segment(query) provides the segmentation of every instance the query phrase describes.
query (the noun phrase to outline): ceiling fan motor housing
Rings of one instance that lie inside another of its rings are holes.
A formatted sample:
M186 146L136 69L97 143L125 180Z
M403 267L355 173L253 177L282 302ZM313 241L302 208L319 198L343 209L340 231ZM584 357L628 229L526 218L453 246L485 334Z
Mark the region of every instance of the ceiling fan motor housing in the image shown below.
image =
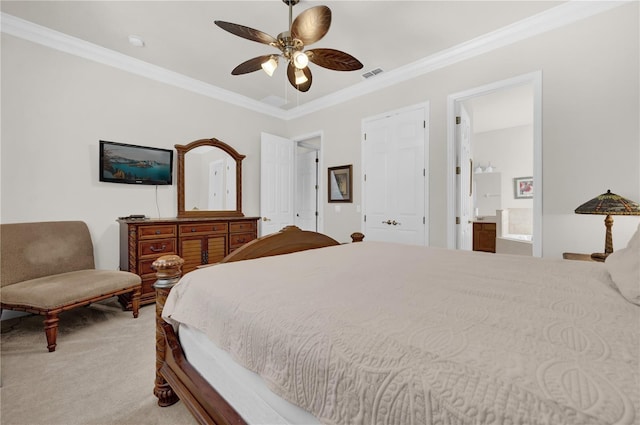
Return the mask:
M301 40L291 37L291 31L284 31L278 35L277 39L279 45L274 47L278 48L282 51L284 58L291 60L295 52L300 51L305 47Z

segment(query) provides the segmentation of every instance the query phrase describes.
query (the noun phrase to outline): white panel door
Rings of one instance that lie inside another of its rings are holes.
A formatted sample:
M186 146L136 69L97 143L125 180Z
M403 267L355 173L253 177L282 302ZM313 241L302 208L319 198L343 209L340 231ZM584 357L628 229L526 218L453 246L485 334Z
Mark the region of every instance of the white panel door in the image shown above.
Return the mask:
M456 135L459 153L457 166L460 171L457 175L458 199L457 217L459 217L459 224L457 224L457 249L464 250L472 250L472 222L473 214L472 210L473 202L473 186L471 182L473 169L471 150L471 119L468 113L462 104L458 104L460 108L458 116L460 117L459 124L456 125Z
M226 177L225 181L226 185L226 191L225 210L235 210L237 205L236 204L236 192L237 188L236 175L236 165L235 161L230 158L225 160L226 173Z
M317 171L317 161L318 153L314 150L307 150L303 148L304 152L299 152L296 157L296 179L295 214L294 221L296 226L303 230L317 231L317 190L318 186Z
M395 118L395 134L396 140L395 165L392 169L395 173L395 186L388 187L393 195L394 206L398 224L392 226L397 232L395 240L402 243L420 245L426 245L425 234L425 198L426 194L425 141L425 114L424 109L418 109L398 114Z
M225 200L224 187L224 160L218 160L209 163L209 179L208 210L225 210L224 202Z
M283 228L294 223L293 199L294 165L294 141L262 132L261 139L261 188L260 205L261 225L259 231L260 236L278 232Z
M365 176L364 187L364 232L368 240L387 241L418 245L426 245L426 211L425 207L426 191L425 156L426 143L425 108L418 108L364 123L365 139L363 143L363 167Z
M394 241L393 229L387 222L391 216L391 203L389 197L388 183L391 177L389 170L389 156L393 148L392 137L392 129L387 118L382 118L374 121L367 122L364 127L365 137L363 144L363 166L364 182L363 211L365 220L363 232L368 240L377 241Z

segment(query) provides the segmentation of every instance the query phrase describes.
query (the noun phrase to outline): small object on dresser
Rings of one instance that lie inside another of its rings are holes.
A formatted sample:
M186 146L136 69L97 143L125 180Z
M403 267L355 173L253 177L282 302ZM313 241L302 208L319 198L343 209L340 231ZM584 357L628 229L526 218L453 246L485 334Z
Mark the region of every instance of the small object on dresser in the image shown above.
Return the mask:
M133 215L119 217L117 218L121 220L134 219L138 220L143 219L147 219L147 217L143 214L131 214Z

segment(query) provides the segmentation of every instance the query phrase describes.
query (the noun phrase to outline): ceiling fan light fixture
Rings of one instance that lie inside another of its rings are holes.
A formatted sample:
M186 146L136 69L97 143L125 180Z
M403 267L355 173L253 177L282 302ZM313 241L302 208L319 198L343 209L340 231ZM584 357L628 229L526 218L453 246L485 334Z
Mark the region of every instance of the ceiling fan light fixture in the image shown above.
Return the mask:
M302 70L303 69L296 69L295 72L295 81L296 85L301 85L307 82L309 80L308 79Z
M307 55L304 52L298 51L294 53L292 58L294 66L299 69L303 69L308 65L309 59Z
M265 73L271 77L276 69L278 65L278 63L277 56L271 56L268 60L262 63L261 66Z

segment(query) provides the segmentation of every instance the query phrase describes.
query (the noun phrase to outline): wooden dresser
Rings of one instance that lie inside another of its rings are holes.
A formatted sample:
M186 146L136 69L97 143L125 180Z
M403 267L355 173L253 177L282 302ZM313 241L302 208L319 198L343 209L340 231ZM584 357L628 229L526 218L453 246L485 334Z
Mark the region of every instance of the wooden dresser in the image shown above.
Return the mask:
M488 222L473 222L473 251L480 251L496 253L496 223Z
M152 285L156 282L155 272L150 266L161 255L174 254L181 256L185 261L182 273L188 273L201 265L216 263L234 250L257 237L257 217L212 218L127 219L119 219L120 229L120 270L128 271L138 274L142 279L142 290L141 305L155 302L155 292ZM119 298L125 308L130 308L130 300L126 294Z

